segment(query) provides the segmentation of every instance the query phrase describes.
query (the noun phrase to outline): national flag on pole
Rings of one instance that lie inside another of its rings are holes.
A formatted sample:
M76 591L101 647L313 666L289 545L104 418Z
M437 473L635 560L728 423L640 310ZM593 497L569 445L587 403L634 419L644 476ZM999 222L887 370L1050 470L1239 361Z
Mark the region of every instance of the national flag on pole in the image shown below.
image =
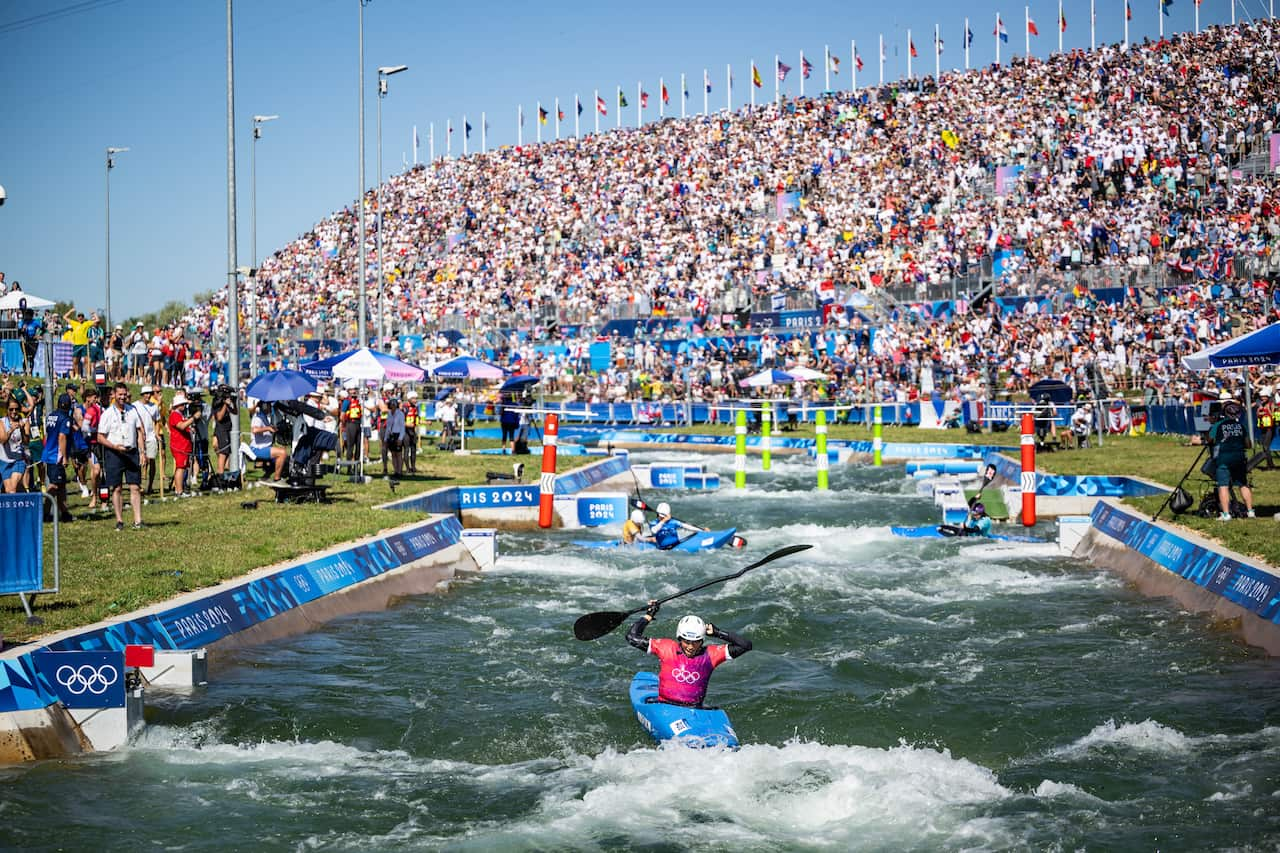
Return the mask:
M1132 12L1131 7L1128 1L1129 0L1125 0L1125 12L1126 20L1132 20Z
M618 92L618 104L619 108L626 108L628 105L625 95L620 89Z
M648 107L649 94L643 90L641 93L641 109L647 109Z
M777 68L777 78L780 82L785 80L787 75L790 71L791 67L778 61Z
M838 75L839 73L839 67L840 61L838 57L832 54L829 59L830 63L830 69L832 73Z
M1002 42L1008 42L1008 32L1001 17L997 14L997 19L996 28L993 34L997 35Z
M606 104L603 98L597 95L597 108L598 112L602 115L607 115L607 111Z
M812 70L812 65L807 58L802 58L802 76L806 79L810 78Z
M706 94L712 92L712 84L709 75L708 71L704 68L704 85Z
M575 96L576 115L580 116L584 110L579 97Z
M965 43L965 47L971 46L974 38L974 35L971 29L966 25Z
M762 88L762 80L754 61L751 65L752 79L753 85L757 88Z
M1065 11L1060 10L1059 16L1059 20L1060 32L1065 32L1067 28L1067 21L1065 17Z
M548 112L546 109L539 106L538 111L539 114L538 117L541 124L547 124L548 116Z
M664 81L661 87L661 99L664 104L669 104L669 96L667 88Z
M939 37L936 40L936 50L939 55L943 53L944 49L944 40Z
M469 139L472 130L472 126L468 122L464 122L464 132L465 136Z
M864 68L864 63L860 55L855 54L854 61L855 59L855 66L857 71L862 71Z
M1027 18L1027 29L1029 34L1033 36L1038 36L1039 34L1036 24L1033 19Z
M1161 5L1162 13L1166 16L1170 15L1169 9L1173 4L1173 0L1161 0Z
M557 115L559 121L565 121L565 113L563 109L557 106Z
M918 53L913 41L914 40L909 39L909 53L912 58L918 58Z

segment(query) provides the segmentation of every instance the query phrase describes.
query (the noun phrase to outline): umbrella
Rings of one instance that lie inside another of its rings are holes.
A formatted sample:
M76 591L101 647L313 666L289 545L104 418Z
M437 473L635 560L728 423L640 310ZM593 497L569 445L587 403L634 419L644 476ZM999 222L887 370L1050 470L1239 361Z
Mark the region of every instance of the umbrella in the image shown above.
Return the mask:
M740 381L740 385L747 387L765 387L780 384L789 384L795 381L794 377L789 373L775 369L767 369Z
M504 375L503 369L470 356L460 356L430 367L430 372L436 379L501 379Z
M18 310L25 307L34 310L46 309L54 307L55 303L21 290L14 290L0 297L0 310Z
M1271 365L1280 364L1280 324L1272 324L1236 338L1213 346L1182 358L1182 363L1188 369L1200 371L1217 368L1243 367L1253 365Z
M421 381L424 375L422 369L385 354L364 347L351 352L301 365L301 369L308 375L317 379L331 376L339 379L407 381Z
M540 377L530 375L518 374L510 377L501 385L499 390L505 392L522 390L527 387L535 385L540 381Z
M788 368L786 372L796 381L800 382L805 381L824 381L830 378L821 372L804 366L795 366L797 367Z
M270 402L297 400L317 388L317 382L305 374L295 370L283 369L263 373L250 382L245 392L248 397Z

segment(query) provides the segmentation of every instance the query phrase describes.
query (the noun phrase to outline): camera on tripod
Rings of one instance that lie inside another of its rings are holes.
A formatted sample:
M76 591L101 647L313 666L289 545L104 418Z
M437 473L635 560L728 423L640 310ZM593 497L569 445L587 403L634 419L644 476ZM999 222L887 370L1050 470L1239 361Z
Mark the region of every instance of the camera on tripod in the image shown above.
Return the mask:
M211 402L215 410L225 404L229 404L231 413L238 413L238 400L236 392L234 388L227 384L221 384L211 389Z

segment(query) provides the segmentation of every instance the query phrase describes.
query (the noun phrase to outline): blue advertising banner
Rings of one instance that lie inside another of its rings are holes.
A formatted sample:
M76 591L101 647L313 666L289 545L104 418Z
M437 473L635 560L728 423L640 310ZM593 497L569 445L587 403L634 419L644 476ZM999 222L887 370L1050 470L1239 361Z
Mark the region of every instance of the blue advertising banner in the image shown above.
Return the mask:
M0 594L9 594L42 589L43 543L42 516L42 495L30 493L0 495L0 542L4 542L5 556L0 562Z
M650 479L652 487L665 489L672 488L685 488L685 469L681 467L659 467L655 466L650 468Z
M76 651L58 652L41 650L32 654L33 661L40 676L68 709L92 709L125 707L124 651L108 651L96 652Z
M1211 550L1126 510L1100 501L1092 512L1092 525L1096 529L1183 578L1223 597L1265 620L1280 624L1280 579L1265 570Z
M600 496L582 495L577 498L578 516L578 521L582 526L589 527L605 526L611 524L622 524L628 515L627 499L623 496L608 497Z
M538 505L539 489L537 484L528 485L497 487L458 487L458 505L461 510L471 509L505 507L529 507Z
M754 328L787 328L796 329L817 328L823 326L823 316L821 310L800 310L796 311L778 311L754 313L750 315L750 325Z

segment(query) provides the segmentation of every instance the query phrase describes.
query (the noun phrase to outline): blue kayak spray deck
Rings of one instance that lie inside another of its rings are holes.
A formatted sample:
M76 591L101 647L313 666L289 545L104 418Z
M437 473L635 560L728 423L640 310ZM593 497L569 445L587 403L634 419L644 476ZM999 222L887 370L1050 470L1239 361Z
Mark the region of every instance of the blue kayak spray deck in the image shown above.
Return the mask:
M658 694L658 675L651 672L640 672L635 675L630 687L630 698L639 722L654 739L660 742L673 740L692 747L708 747L723 746L734 748L739 747L739 741L726 713L719 709L695 708L655 701Z

